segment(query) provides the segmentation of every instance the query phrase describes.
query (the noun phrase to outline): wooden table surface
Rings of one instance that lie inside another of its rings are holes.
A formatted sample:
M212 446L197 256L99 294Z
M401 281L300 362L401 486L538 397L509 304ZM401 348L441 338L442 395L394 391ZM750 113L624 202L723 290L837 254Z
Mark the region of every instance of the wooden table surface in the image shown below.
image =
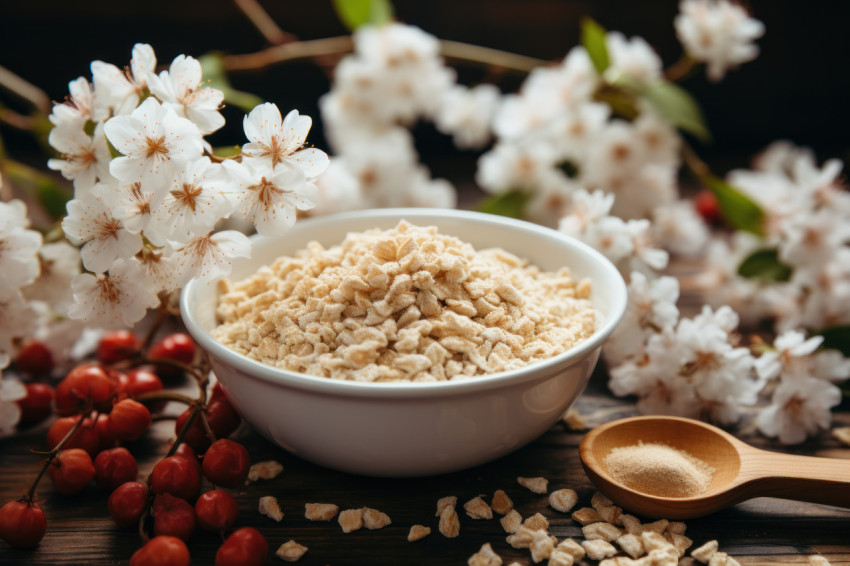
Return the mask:
M291 456L244 425L234 436L246 445L254 461L272 459L280 461L286 470L277 478L231 491L240 504L239 526L254 526L266 536L272 551L291 538L310 548L299 565L335 565L463 564L483 543L489 542L506 563L533 564L527 552L510 548L498 520L471 520L461 511L461 536L448 540L438 533L434 507L439 496L456 495L460 504L482 493L490 497L495 489L505 489L524 518L539 511L550 519L550 532L559 538L581 536L580 527L567 516L548 508L546 496L535 495L516 483L516 476L543 476L549 479L550 490L568 487L578 490L581 504L587 504L594 490L580 464L577 447L583 435L558 424L541 437L516 453L473 469L430 478L392 480L360 477L328 470ZM850 510L771 499L757 499L708 517L688 521L687 535L698 544L717 538L722 549L744 564L808 563L807 555L822 554L834 564L850 564ZM50 482L44 480L39 491L48 520L48 533L36 550L15 550L0 542L0 564L126 564L140 542L135 530L120 530L113 525L106 509L107 494L92 484L83 493L69 498L55 493ZM44 448L43 428L0 441L0 499L4 502L20 496L37 471L37 456L28 453L29 448ZM393 523L382 530L343 534L337 522L311 523L304 518L305 502L330 502L345 508L368 506L388 513ZM606 391L604 370L599 369L576 406L591 426L634 413L634 406L626 400L615 399ZM145 477L164 450L171 431L171 422L155 423L152 433L129 448L140 458L141 474ZM212 564L219 542L215 535L198 530L189 543L193 564ZM798 453L850 458L850 449L842 449L827 436L796 449ZM258 497L271 494L278 497L286 517L279 524L257 513ZM432 526L432 535L412 544L405 540L410 526L416 523ZM835 418L843 424L850 424L850 414L842 413ZM765 448L777 448L764 440L752 439ZM283 563L270 552L267 564ZM694 563L689 557L681 563Z

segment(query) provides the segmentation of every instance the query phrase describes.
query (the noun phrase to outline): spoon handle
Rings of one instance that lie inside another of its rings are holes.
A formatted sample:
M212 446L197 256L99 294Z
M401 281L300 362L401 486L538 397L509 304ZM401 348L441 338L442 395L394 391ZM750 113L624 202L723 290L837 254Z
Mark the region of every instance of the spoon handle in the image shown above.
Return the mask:
M738 479L748 497L766 496L846 507L850 507L850 460L781 454L754 449L746 458L747 462Z

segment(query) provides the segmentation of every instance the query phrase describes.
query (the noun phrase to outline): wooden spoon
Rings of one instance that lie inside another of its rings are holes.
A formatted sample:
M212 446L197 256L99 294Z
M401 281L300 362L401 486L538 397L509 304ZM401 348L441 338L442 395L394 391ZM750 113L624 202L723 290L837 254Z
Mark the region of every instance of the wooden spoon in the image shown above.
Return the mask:
M790 455L756 449L718 428L698 421L684 418L651 416L620 419L595 428L586 435L580 445L580 458L587 474L599 490L616 504L636 514L657 518L682 519L706 515L747 499L765 496L850 507L850 461L846 460ZM705 492L696 496L683 498L661 497L637 491L615 480L607 471L604 460L613 448L635 445L639 443L662 443L684 451L702 460L715 469L713 480Z

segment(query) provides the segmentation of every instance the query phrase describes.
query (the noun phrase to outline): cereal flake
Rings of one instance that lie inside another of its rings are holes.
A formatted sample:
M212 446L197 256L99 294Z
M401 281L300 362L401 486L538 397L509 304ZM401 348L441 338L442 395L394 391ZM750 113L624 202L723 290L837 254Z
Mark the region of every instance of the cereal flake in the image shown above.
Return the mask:
M514 508L514 503L506 493L504 490L495 490L491 503L491 507L493 511L501 515L504 515Z
M464 503L464 509L469 517L473 519L492 519L493 515L492 510L488 504L484 502L480 495Z
M502 560L493 550L490 543L485 543L478 552L472 555L468 560L467 564L470 566L502 566Z
M578 503L578 495L573 489L561 489L552 492L549 496L549 506L562 513L567 513Z
M357 509L347 509L342 511L339 515L338 522L344 533L349 533L361 529L363 525L364 508Z
M320 503L305 503L305 518L311 521L329 521L335 517L339 513L339 508L336 504Z
M409 533L407 537L408 542L412 542L420 540L431 534L431 528L423 525L416 524L411 527Z
M281 545L275 553L277 557L287 562L296 562L308 551L307 547L297 543L293 540L290 540Z
M548 489L548 480L542 477L534 477L530 478L524 477L517 477L517 481L520 485L537 494L545 494Z
M258 510L260 514L267 516L277 522L279 522L283 519L284 515L280 507L278 500L273 496L263 496L259 498Z
M269 480L275 478L283 472L284 468L278 461L263 461L250 466L248 475L245 483L248 484L262 480Z
M460 527L459 518L454 506L446 506L443 510L440 516L438 529L441 534L447 538L454 538L459 535Z

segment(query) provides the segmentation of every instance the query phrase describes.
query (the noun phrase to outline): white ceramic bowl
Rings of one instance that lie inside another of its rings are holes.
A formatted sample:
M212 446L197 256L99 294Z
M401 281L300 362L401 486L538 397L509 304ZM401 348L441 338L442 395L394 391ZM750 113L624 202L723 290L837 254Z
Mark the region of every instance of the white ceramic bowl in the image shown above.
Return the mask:
M239 412L263 435L295 455L330 468L373 476L422 476L458 470L496 459L529 443L553 425L582 392L598 360L601 346L623 316L627 300L626 285L614 266L594 249L557 231L520 221L482 213L434 209L379 209L338 214L299 222L283 237L275 239L255 238L252 258L235 264L231 278L239 281L283 254L291 255L314 239L326 247L340 243L348 232L392 228L403 218L417 225L436 225L439 231L470 243L477 249L500 246L549 272L568 265L576 278L590 277L592 284L592 302L601 315L597 330L589 339L562 354L524 368L455 382L421 383L367 383L333 380L285 371L253 361L222 346L208 332L216 326L217 286L193 280L183 289L180 309L188 331L210 355L213 368Z

